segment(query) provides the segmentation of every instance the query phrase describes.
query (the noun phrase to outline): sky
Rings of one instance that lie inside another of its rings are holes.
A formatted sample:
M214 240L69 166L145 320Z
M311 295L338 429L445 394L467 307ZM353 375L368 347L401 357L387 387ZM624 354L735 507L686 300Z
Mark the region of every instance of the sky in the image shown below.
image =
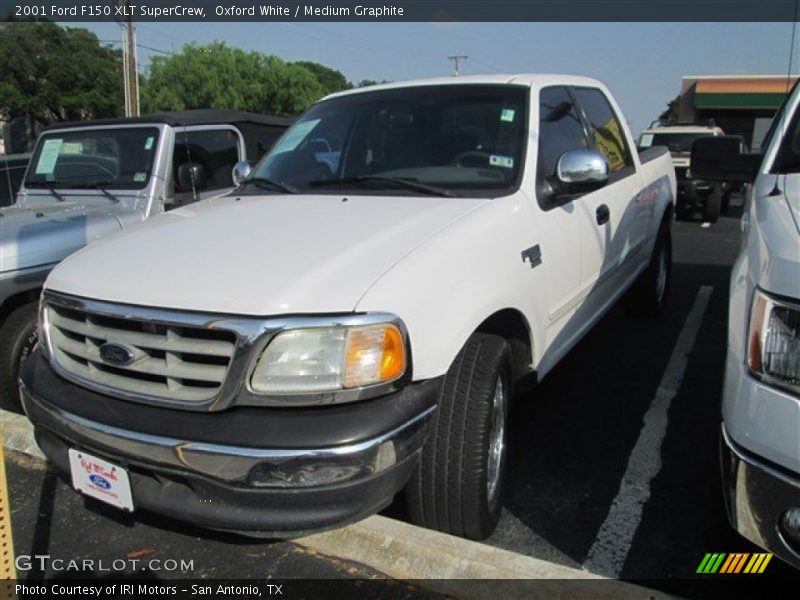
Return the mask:
M306 23L240 22L236 23L140 23L136 25L140 70L146 72L150 57L157 54L179 52L185 43L205 44L221 40L229 45L279 56L288 61L311 60L339 70L353 83L366 79L399 81L452 74L452 64L446 56L456 54L468 55L461 68L461 74L516 73L525 72L576 74L594 77L604 82L615 96L636 136L656 118L680 89L683 75L713 75L788 74L790 55L794 55L792 73L800 72L800 38L790 49L793 23ZM74 23L94 31L100 39L120 44L122 31L117 23Z

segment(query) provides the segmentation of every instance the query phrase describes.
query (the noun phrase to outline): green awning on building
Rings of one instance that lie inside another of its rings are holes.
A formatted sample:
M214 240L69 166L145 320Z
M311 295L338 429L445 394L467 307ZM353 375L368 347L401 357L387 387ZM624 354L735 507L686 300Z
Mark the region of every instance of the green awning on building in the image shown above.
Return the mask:
M694 104L697 109L711 109L715 108L726 109L777 109L787 94L779 93L696 93L694 99Z

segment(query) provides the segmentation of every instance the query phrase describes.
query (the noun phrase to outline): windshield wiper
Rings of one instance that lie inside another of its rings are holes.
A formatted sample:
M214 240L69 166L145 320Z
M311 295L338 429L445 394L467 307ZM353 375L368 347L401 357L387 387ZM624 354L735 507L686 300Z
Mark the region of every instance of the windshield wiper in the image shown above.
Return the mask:
M373 175L357 175L351 177L323 180L317 180L307 183L311 187L332 187L343 185L366 183L388 183L426 194L447 197L457 197L452 191L439 187L423 183L410 179Z
M65 200L64 196L59 193L55 188L55 182L48 182L46 181L41 183L53 196L57 198L58 201L62 202L66 201Z
M244 180L240 185L240 187L248 184L252 184L260 188L279 191L290 194L297 194L298 190L292 186L264 177L251 177Z
M115 203L119 203L120 201L118 197L108 191L106 187L112 184L114 181L109 181L104 181L83 183L70 186L70 189L96 189Z

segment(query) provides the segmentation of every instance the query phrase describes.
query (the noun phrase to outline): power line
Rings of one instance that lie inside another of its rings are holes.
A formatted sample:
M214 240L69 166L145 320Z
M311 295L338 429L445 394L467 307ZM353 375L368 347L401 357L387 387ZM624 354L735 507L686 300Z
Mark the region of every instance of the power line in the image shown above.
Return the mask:
M174 53L162 50L148 45L142 44L137 42L136 45L137 47L161 54L168 55L174 55ZM119 45L123 43L119 40L98 40L99 42L107 44L115 44Z

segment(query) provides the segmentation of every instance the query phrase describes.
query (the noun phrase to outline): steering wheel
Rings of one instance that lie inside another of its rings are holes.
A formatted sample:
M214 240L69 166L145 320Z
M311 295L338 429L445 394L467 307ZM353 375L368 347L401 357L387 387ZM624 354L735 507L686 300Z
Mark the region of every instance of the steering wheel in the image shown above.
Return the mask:
M457 166L466 166L485 167L489 165L491 153L479 150L471 150L460 153L450 161L450 165ZM481 164L475 164L475 161L468 161L473 163L472 165L464 163L465 159L479 159L484 162Z

